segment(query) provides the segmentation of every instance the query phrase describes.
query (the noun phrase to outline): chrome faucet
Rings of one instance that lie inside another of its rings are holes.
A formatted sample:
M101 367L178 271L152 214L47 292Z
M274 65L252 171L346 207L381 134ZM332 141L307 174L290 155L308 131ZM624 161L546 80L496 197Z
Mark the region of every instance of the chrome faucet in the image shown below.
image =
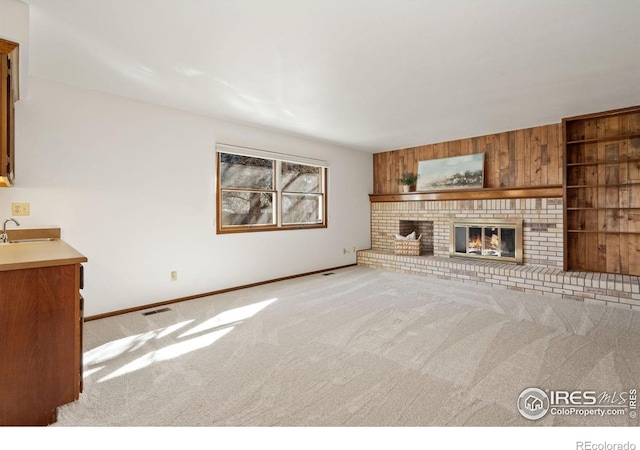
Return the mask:
M20 223L16 220L12 218L8 218L10 219L5 220L3 224L2 230L2 234L0 236L0 243L4 243L8 242L8 237L6 233L6 227L8 222L12 221L18 226L20 226Z

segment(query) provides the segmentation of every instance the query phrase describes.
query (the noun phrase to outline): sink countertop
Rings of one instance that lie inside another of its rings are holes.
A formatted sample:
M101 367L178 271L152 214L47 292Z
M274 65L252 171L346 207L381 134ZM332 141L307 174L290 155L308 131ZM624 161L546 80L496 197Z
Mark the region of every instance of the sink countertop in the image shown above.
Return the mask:
M49 241L12 243L0 244L0 271L16 270L23 269L65 265L86 262L87 258L68 244L61 240ZM51 236L49 232L44 234L39 233L35 230L28 230L31 232L26 235L22 234L18 236L14 233L13 234L8 233L10 239L22 238L59 237L59 236Z

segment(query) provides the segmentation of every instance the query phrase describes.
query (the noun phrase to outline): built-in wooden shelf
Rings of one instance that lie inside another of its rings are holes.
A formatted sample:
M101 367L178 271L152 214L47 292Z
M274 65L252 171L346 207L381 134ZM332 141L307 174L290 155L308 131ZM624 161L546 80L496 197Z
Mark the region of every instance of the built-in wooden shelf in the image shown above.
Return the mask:
M566 186L564 200L564 270L570 270L611 273L640 276L640 220L637 213L640 205L640 141L640 106L621 109L563 119L563 132L565 139L564 153Z
M632 182L628 182L613 184L596 184L568 185L566 189L574 189L597 188L615 188L640 185L640 181L634 181Z
M571 211L592 210L596 211L601 210L640 210L640 206L631 206L627 207L613 206L607 206L603 207L566 207L567 211Z
M631 133L629 134L623 134L615 136L603 137L587 139L579 140L568 141L566 145L572 145L590 143L596 143L612 141L617 141L627 139L631 139L640 138L640 133Z
M446 190L423 192L393 193L379 194L369 194L370 202L392 202L415 201L472 200L518 199L519 198L561 198L563 195L562 185L550 185L552 186L534 187L502 188L466 189Z
M566 231L569 233L591 233L604 234L619 235L623 234L636 235L638 234L638 232L632 231L614 231L592 230L578 230L570 229Z
M640 157L631 157L629 158L622 158L615 160L605 160L582 162L574 162L565 164L567 167L586 166L592 166L614 164L620 164L629 163L640 162Z

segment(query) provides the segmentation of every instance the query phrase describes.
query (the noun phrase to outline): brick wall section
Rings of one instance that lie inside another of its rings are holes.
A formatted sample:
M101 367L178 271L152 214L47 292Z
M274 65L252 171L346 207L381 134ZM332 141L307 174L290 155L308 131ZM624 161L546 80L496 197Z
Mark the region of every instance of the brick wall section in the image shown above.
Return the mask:
M423 243L423 250L433 251L434 256L449 257L450 218L485 219L523 219L523 264L559 268L563 268L563 242L562 238L563 218L563 210L562 199L552 198L536 199L474 200L404 202L371 202L371 234L372 250L394 253L394 233L406 234L411 231L401 225L400 221L409 222L423 221L433 223L432 244Z
M397 202L371 202L371 233L372 249L357 252L357 265L406 273L411 273L475 283L487 283L499 288L554 296L593 303L640 310L640 277L588 272L563 272L563 199L554 198L530 199ZM449 258L449 222L451 218L496 219L523 219L523 265L457 258ZM393 233L407 234L412 231L407 223L423 221L433 224L432 243L433 255L415 257L394 255Z
M399 256L375 250L364 250L357 253L358 265L403 273L419 274L448 280L452 279L473 283L487 283L499 288L559 297L591 303L640 310L640 278L632 276L585 272L565 272L558 268L528 265L518 265L480 260L467 260L455 258L433 256L423 257Z

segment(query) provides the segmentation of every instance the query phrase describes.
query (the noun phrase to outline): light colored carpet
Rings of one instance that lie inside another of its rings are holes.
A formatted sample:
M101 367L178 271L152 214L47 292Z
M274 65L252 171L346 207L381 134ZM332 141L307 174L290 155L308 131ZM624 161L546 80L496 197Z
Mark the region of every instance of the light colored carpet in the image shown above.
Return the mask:
M315 275L170 305L171 311L143 317L139 312L85 323L85 384L80 400L60 409L58 426L413 426L638 425L638 420L623 416L607 417L547 416L535 422L522 418L516 408L516 400L524 388L597 390L612 393L638 388L640 377L640 317L638 312L498 289L480 285L393 273L360 267L342 269L329 276Z

